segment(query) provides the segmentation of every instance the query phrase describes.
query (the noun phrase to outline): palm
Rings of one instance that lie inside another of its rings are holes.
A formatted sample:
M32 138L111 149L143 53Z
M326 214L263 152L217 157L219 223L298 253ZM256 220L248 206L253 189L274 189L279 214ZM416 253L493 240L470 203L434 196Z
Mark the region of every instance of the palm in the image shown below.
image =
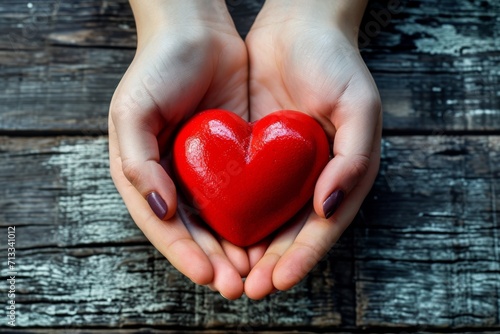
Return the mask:
M251 30L246 42L250 59L250 86L252 118L258 119L275 110L284 108L301 110L321 121L323 126L332 127L328 124L333 122L333 111L337 109L342 110L337 104L351 104L350 98L361 93L376 94L376 88L369 72L355 47L340 33L330 28L305 26L298 30L290 30L284 33L280 32L278 27L265 27Z

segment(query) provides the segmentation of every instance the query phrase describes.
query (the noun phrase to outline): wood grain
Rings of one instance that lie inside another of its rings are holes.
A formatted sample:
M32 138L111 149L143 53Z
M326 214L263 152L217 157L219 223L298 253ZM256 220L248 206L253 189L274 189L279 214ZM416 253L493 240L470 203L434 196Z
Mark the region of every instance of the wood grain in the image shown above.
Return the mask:
M357 313L357 324L363 326L433 326L451 328L462 327L498 327L500 317L500 200L497 194L500 190L499 137L436 136L432 137L388 137L383 144L383 164L371 199L364 208L365 221L356 230L355 238Z
M406 2L376 0L371 1L361 28L362 54L378 85L382 97L385 116L384 127L387 131L497 131L500 125L500 98L498 94L500 58L500 24L496 18L500 12L500 4L496 1L440 1L414 0ZM103 1L87 0L72 2L57 0L38 1L29 8L26 3L10 0L2 3L0 16L0 65L0 79L5 88L0 90L0 132L68 133L102 135L107 132L106 116L113 91L133 57L136 41L133 17L126 0ZM227 0L228 7L241 34L245 35L262 4L262 0Z
M394 327L457 328L464 327L499 328L500 254L499 200L496 195L499 186L500 136L409 136L405 137L386 137L383 142L383 157L380 175L360 214L341 240L304 281L295 288L258 302L244 298L230 303L204 287L196 286L176 271L149 243L131 220L108 175L107 142L104 137L0 138L0 226L16 226L20 278L17 302L27 312L20 312L18 322L21 327L82 328L98 326L103 328L149 326L173 329L181 324L187 328L247 330L301 328L305 329L380 328ZM2 278L7 270L2 267Z
M365 13L364 20L360 28L360 44L364 48L362 53L376 81L382 96L385 120L383 125L386 130L403 130L408 131L429 130L433 131L452 130L495 130L499 129L500 101L498 92L500 59L500 22L496 19L500 11L500 3L495 1L423 1L372 1Z

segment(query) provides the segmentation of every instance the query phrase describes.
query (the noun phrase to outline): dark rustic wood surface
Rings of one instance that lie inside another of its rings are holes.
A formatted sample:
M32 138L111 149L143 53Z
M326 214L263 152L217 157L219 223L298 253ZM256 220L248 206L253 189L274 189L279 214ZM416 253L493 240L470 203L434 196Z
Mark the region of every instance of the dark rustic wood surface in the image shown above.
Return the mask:
M299 286L287 292L281 292L258 302L245 298L230 302L203 287L196 286L176 271L148 242L130 218L108 175L106 113L112 92L133 56L136 41L134 23L127 1L3 0L0 4L0 206L0 225L6 236L7 226L16 226L18 326L26 333L109 333L184 332L213 334L228 330L241 333L344 332L413 332L500 331L500 229L499 225L500 153L500 3L496 1L451 1L409 0L389 12L391 1L371 1L361 28L363 55L378 84L382 96L385 120L381 172L358 217L334 248ZM228 6L243 37L263 1L227 0ZM7 276L5 237L0 246L5 258L0 267L2 280ZM7 301L5 283L0 286L0 304ZM0 318L0 332L10 332L4 316Z
M416 0L402 1L395 11L390 11L383 0L371 2L361 29L364 36L362 40L363 54L379 86L384 105L386 130L404 131L465 130L495 130L500 127L498 90L500 61L499 21L500 1L452 1ZM0 13L0 61L3 93L0 97L0 131L26 131L101 134L106 131L106 117L110 97L120 77L133 57L136 39L132 14L126 0L102 1L95 0L69 1L55 0L35 1L29 9L27 3L17 0L3 0ZM227 0L242 34L247 30L262 0Z

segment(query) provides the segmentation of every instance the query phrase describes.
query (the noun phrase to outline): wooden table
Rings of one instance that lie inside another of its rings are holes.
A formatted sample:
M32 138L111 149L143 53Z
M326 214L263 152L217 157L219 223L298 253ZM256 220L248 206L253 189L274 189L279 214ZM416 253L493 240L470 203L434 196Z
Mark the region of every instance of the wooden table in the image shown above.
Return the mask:
M339 242L300 285L257 302L244 297L230 302L204 287L196 286L174 269L148 242L129 216L109 176L107 149L107 112L111 95L133 56L136 42L134 22L127 0L36 1L2 0L0 9L0 160L1 290L2 310L8 307L7 227L15 226L16 328L25 328L24 333L181 333L218 333L224 330L246 333L339 332L413 332L500 331L500 194L500 76L500 2L493 0L445 1L371 1L361 30L362 53L381 91L384 113L383 154L379 177L355 221ZM243 35L264 0L227 2ZM10 332L7 318L1 311L0 331Z

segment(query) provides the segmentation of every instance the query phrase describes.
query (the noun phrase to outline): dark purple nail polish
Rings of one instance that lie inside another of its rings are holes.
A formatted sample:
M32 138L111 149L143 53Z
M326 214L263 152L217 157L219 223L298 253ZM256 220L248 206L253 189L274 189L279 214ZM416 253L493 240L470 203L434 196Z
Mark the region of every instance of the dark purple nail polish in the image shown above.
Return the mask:
M159 219L163 220L168 211L168 209L167 205L160 195L156 192L153 192L148 195L147 195L146 199L152 210L156 215Z
M323 210L326 218L327 218L331 217L340 205L344 197L344 192L341 190L336 190L328 196L328 198L324 201L323 206Z

